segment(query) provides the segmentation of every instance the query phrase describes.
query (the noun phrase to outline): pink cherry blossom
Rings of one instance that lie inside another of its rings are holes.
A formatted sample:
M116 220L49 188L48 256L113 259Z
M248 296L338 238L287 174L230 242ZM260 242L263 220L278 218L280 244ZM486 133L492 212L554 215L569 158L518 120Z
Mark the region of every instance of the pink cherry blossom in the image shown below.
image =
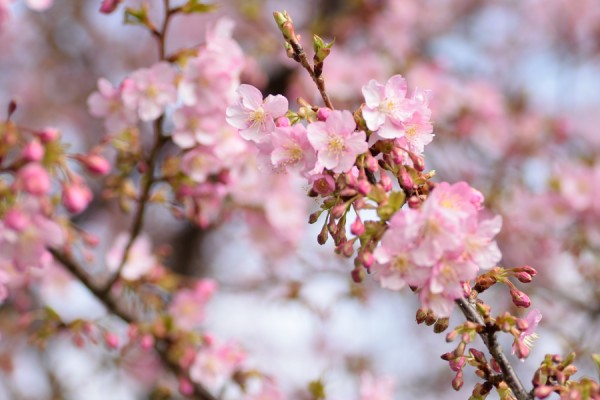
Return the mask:
M34 197L26 197L20 201L18 205L8 210L3 221L0 221L0 266L11 266L21 271L37 267L47 267L53 260L52 255L48 252L47 247L57 247L62 245L65 237L62 228L55 222L48 218L39 202Z
M130 110L135 110L142 121L151 121L156 119L164 112L166 107L175 103L177 99L177 90L175 86L175 71L169 63L165 62L159 62L151 67L140 69L131 74L130 78L124 84L122 90L122 96L123 102Z
M518 351L517 346L525 346L529 351L533 346L535 341L539 336L535 331L539 324L542 319L542 313L537 309L531 309L524 319L527 323L527 328L519 334L519 338L516 338L513 344L512 349L512 354L518 353L521 357L523 360L528 353L528 351ZM527 354L520 354L525 353Z
M222 343L216 340L212 340L212 343L206 344L199 350L189 371L191 380L204 385L214 390L220 388L226 381L242 363L245 359L246 355L237 344L232 342Z
M367 151L366 134L362 131L355 131L356 125L353 115L347 110L342 111L334 110L325 122L319 121L309 124L307 129L309 142L317 152L318 161L324 167L334 172L339 173L346 172L351 169L355 162L357 156Z
M408 285L419 287L423 286L431 273L430 268L417 265L412 258L412 253L419 236L418 223L420 216L419 211L410 209L397 212L390 221L389 228L384 235L381 241L381 246L377 248L373 254L376 263L371 268L375 275L375 279L379 281L382 287L392 290L399 290Z
M224 122L224 116L219 114L203 112L196 107L191 107L185 106L174 111L172 119L174 124L173 137L173 141L181 148L186 149L191 148L199 144L206 145L211 145L217 142L219 138L215 133L220 129Z
M134 126L137 122L137 116L134 110L126 107L121 96L121 90L124 87L133 85L131 81L126 81L117 89L107 80L101 77L98 81L98 91L91 94L88 98L87 102L90 114L96 117L104 117L104 126L109 133L117 133L129 127Z
M306 129L303 125L298 123L292 126L286 127L277 127L272 134L272 140L273 150L271 154L271 160L274 166L280 168L292 169L300 172L305 173L314 168L316 160L316 154L309 142Z
M178 328L189 331L199 327L204 321L206 304L217 290L217 284L213 280L208 279L197 282L193 289L185 289L177 291L173 300L169 307L169 312L174 318Z
M232 126L240 130L240 134L244 139L251 140L257 143L266 141L267 136L275 129L275 124L274 120L284 115L288 110L288 102L286 98L281 95L268 95L264 100L260 91L251 85L243 84L237 90L239 97L238 102L226 109L227 122Z
M216 157L209 149L198 147L186 153L182 159L181 170L195 182L201 182L205 181L207 177L220 171L223 166L219 158Z
M373 131L378 130L387 119L397 125L401 123L412 115L412 110L407 107L406 95L407 91L407 85L405 79L399 75L394 75L388 81L385 86L374 80L369 81L362 89L366 104L362 111L364 117L368 128ZM390 135L382 136L388 138L399 137L403 134L400 129L396 137L393 132Z
M475 219L469 220L470 228L465 238L464 255L481 269L489 269L495 267L500 260L502 255L494 238L500 232L502 224L502 216L496 216L493 218L476 223Z
M121 271L121 275L124 279L131 280L137 280L150 271L157 263L156 257L152 254L151 241L147 235L140 235L134 241L129 251L127 260ZM112 246L106 255L106 265L109 271L116 273L122 260L125 248L129 240L129 233L120 233L116 238Z

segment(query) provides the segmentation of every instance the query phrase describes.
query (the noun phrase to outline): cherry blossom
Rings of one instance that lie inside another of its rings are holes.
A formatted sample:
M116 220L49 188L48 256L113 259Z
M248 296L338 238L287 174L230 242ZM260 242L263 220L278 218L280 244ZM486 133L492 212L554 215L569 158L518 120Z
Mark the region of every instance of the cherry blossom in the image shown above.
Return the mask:
M109 133L117 133L129 127L134 126L137 122L137 116L134 110L126 107L121 96L121 92L124 87L133 85L133 82L129 80L124 81L119 88L115 88L107 79L101 78L97 82L98 87L98 91L91 94L88 98L87 102L90 114L97 117L101 117L105 118L104 125Z
M213 389L217 389L222 386L225 381L230 378L234 372L242 363L246 359L246 355L237 344L232 342L222 343L212 338L197 353L189 370L192 381L205 385Z
M309 124L307 129L309 142L317 152L318 161L324 167L337 173L346 172L352 168L357 156L367 151L366 134L362 131L355 131L356 124L352 115L349 111L342 111L334 110L325 122L319 121Z
M251 85L243 84L237 90L239 97L237 103L227 108L227 122L234 127L240 130L240 134L244 139L251 140L257 143L265 141L267 136L275 129L275 124L274 120L284 115L288 109L288 102L286 98L280 95L268 95L264 100L260 91Z
M152 253L152 247L150 239L147 235L140 235L134 241L131 247L126 261L121 271L121 276L128 280L138 280L156 266L157 262L156 258ZM115 239L112 246L106 255L106 265L109 271L116 273L120 265L125 248L129 240L129 234L125 233L119 233Z
M175 86L175 81L176 73L172 66L166 62L159 62L151 67L139 69L132 74L124 84L122 90L122 97L124 105L132 110L135 110L142 121L151 121L156 119L164 112L166 107L175 103L177 99L177 90Z
M189 331L199 327L204 322L206 305L217 289L217 284L213 280L207 279L199 281L192 289L183 289L177 292L168 309L170 314L174 316L178 328Z
M308 140L306 128L301 124L296 124L289 127L276 127L272 134L272 138L273 150L271 154L271 160L274 166L279 168L292 169L305 173L314 168L316 160L316 155Z

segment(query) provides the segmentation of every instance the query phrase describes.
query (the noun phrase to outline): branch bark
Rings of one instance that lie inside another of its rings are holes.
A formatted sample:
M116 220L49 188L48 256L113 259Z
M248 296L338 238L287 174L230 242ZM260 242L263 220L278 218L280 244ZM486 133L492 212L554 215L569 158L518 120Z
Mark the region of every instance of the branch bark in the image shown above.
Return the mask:
M533 400L533 396L525 390L523 385L503 351L496 337L496 331L489 328L482 317L477 311L474 305L464 298L460 298L455 301L465 316L468 321L475 323L484 327L483 331L480 332L480 336L491 355L500 367L502 371L503 378L515 396L519 400Z

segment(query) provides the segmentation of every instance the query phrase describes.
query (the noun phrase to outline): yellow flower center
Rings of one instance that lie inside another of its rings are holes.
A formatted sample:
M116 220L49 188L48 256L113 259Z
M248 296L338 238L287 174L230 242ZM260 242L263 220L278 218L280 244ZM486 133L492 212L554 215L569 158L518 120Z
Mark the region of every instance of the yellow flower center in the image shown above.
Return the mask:
M260 106L258 109L250 113L249 117L248 115L248 120L251 124L253 126L257 125L261 125L266 119L266 114L263 109Z
M338 136L331 136L328 143L328 150L338 156L346 149L346 146L342 138Z

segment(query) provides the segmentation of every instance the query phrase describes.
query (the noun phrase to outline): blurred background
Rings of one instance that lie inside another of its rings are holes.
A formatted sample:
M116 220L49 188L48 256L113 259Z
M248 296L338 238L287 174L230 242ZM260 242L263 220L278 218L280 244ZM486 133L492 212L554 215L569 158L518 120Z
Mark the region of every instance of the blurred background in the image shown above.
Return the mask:
M523 364L512 358L526 383L545 354L577 351L583 373L594 374L588 355L600 348L598 320L600 313L600 133L600 5L597 0L340 0L220 1L216 13L175 17L166 46L169 52L203 43L206 27L224 15L236 22L234 38L240 42L248 58L242 79L263 91L320 104L318 94L308 76L285 56L282 39L272 18L273 10L288 10L308 49L312 33L336 42L323 70L329 93L337 108L356 109L362 102L361 87L372 78L384 83L394 73L406 75L409 87L429 90L436 138L426 149L426 167L437 171L436 181L467 181L485 193L487 210L503 215L504 225L499 241L505 267L532 265L540 274L524 291L532 294L533 306L544 313L535 349ZM363 371L395 380L396 398L443 399L468 399L474 378L458 393L449 386L453 374L439 356L452 348L429 328L413 323L418 302L408 290L401 293L385 291L369 280L359 287L350 281L351 261L334 256L333 246L316 244L318 228L301 223L317 205L305 198L306 188L292 182L303 208L290 213L290 228L303 227L303 233L284 238L274 235L233 211L225 221L204 229L176 220L160 207L150 208L146 229L155 245L170 245L173 250L165 265L184 275L215 278L221 288L208 307L206 329L241 342L256 367L276 376L289 399L302 399L308 381L322 379L330 399L343 400L357 398L358 378ZM134 70L157 62L156 45L148 33L139 27L123 24L123 5L111 15L99 14L100 1L55 0L54 6L43 12L32 11L19 1L7 2L11 15L0 15L0 108L13 99L18 102L17 123L32 127L57 126L73 151L82 151L98 143L104 134L103 123L89 114L86 101L101 76L116 84ZM68 340L56 340L44 350L33 350L12 322L11 302L0 308L0 399L145 399L141 383L151 368L143 359L122 361L111 352L91 347L77 348ZM52 284L30 289L37 294L27 301L51 305L64 318L104 318L102 309L81 286L62 281L57 270ZM102 239L95 258L100 264L114 236L130 224L115 204L103 201L98 191L92 206L76 220ZM508 291L495 288L483 297L499 311L512 308ZM148 1L154 19L162 15L162 1ZM455 312L450 327L463 322L462 316ZM142 1L124 0L124 6L138 6Z

